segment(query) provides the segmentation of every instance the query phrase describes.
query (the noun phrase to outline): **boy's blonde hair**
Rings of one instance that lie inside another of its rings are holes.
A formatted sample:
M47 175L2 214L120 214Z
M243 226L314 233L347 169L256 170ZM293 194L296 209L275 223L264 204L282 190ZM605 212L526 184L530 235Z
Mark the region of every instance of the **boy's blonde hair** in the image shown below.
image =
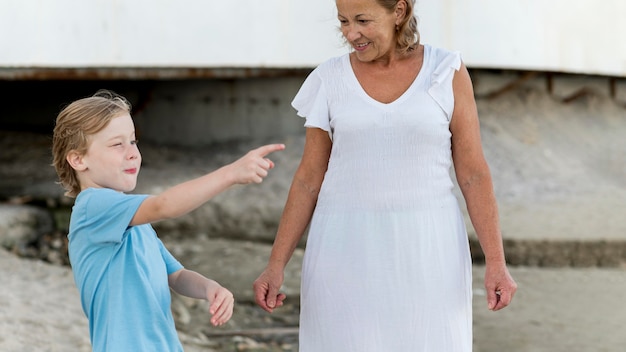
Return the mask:
M52 151L53 157L53 164L59 178L59 182L66 191L65 195L69 197L76 197L81 189L75 170L70 165L67 160L67 156L71 151L75 151L81 155L85 154L89 146L89 137L105 128L112 119L126 113L130 114L131 104L123 97L111 91L105 90L98 90L93 96L74 101L62 110L57 117L53 135Z

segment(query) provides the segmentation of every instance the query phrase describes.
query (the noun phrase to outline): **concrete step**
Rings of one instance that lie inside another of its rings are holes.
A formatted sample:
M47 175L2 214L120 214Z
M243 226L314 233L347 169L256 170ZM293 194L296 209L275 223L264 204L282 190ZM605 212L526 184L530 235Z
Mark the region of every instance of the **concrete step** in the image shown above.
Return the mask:
M626 270L615 268L556 268L510 267L510 271L519 286L511 306L495 313L487 309L483 285L484 266L474 266L474 352L620 352L625 350L626 342L626 309L623 303L624 292L626 292Z
M507 262L513 266L552 267L600 267L619 268L624 266L626 262L626 240L561 240L557 239L541 240L505 239L504 244ZM476 238L470 238L470 247L474 264L484 264L484 255Z

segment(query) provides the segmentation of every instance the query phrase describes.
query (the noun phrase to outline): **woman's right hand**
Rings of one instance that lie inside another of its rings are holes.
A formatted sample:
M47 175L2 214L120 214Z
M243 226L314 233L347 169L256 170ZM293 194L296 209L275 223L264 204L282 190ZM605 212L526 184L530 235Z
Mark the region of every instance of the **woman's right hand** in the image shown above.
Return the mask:
M253 285L256 303L267 312L272 313L274 309L282 306L286 296L284 293L280 293L279 291L284 279L284 274L282 270L275 270L267 267L262 274L256 279Z

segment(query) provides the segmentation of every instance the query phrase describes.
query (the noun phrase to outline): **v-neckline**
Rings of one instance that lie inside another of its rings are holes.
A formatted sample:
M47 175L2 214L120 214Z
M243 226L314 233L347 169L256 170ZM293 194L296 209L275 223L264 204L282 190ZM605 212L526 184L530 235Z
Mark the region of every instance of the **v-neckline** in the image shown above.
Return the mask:
M392 107L401 103L411 94L418 81L420 81L423 75L424 69L428 62L430 51L430 47L427 45L423 45L424 50L421 68L415 78L404 92L397 98L389 103L385 103L375 99L367 93L359 81L350 62L350 54L345 54L343 60L352 82L357 88L358 93L363 99L376 106L386 108Z

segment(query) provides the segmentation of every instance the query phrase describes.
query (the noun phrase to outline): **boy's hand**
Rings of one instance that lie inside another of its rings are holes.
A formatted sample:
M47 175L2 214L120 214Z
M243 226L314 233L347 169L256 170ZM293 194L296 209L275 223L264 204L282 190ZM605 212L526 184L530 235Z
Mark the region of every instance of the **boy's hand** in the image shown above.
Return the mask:
M231 292L222 286L218 286L208 290L206 299L210 302L209 312L212 316L210 320L214 326L220 326L227 322L232 317L234 305L234 298Z
M270 159L266 158L267 155L273 152L285 149L285 144L269 144L250 151L245 155L230 165L234 173L235 183L243 184L256 183L262 183L263 178L267 176L269 170L273 168L274 164Z

